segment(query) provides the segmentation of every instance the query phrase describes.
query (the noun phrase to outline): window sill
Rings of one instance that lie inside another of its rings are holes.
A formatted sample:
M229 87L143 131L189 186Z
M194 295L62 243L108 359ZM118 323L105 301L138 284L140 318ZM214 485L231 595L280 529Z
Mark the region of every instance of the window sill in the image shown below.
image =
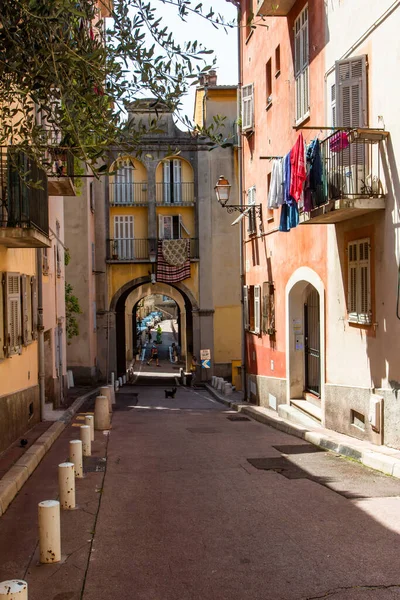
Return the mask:
M300 119L295 122L294 128L296 129L301 127L304 123L310 119L310 111L306 111L308 112Z

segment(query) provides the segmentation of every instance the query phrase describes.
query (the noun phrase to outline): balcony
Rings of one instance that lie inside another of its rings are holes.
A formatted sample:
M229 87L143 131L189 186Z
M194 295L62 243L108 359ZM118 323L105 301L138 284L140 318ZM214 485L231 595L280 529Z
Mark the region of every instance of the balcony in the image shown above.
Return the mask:
M47 181L45 172L38 169L35 163L24 154L11 147L2 147L0 155L0 245L12 248L44 248L49 247L48 198ZM29 173L29 179L36 184L35 186L26 184L23 179Z
M321 154L323 169L323 184L312 199L312 207L310 212L300 208L300 224L321 224L336 223L358 217L385 208L385 183L381 172L380 143L387 137L388 133L380 130L356 129L345 132L335 132L321 142Z
M48 165L47 171L48 183L48 194L51 196L76 196L76 193L74 183L74 157L68 149L50 145L46 151L46 156L45 160Z
M150 262L150 250L157 248L157 239L145 238L143 239L107 239L107 261L113 263L145 263ZM190 238L190 259L195 260L199 258L199 246L197 238Z
M109 184L110 199L109 200L110 206L140 206L147 205L147 182L113 182Z
M286 17L295 4L296 0L258 0L257 5L257 15L262 16L266 16Z
M173 183L162 182L160 183L156 183L156 203L160 206L193 206L195 201L194 190L194 182L181 182Z

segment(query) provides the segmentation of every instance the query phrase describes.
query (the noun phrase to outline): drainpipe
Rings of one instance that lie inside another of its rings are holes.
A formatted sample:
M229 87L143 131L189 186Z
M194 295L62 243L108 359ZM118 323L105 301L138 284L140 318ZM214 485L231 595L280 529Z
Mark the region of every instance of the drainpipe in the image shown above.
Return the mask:
M45 364L44 341L43 310L43 290L42 267L42 249L37 248L36 255L36 264L38 292L38 365L40 408L40 418L42 422L44 420L45 406Z
M238 82L237 105L237 122L236 126L238 155L239 185L239 203L242 207L243 201L243 167L241 125L238 124L241 117L241 98L242 76L241 51L241 33L240 21L241 17L240 8L238 8L238 26L237 30L238 40ZM242 305L242 325L241 348L241 359L242 367L241 371L242 381L242 387L244 394L244 399L247 400L246 351L246 341L244 305L243 291L245 283L244 254L243 250L244 244L244 219L242 219L240 225L240 244L239 248L240 272L240 278Z

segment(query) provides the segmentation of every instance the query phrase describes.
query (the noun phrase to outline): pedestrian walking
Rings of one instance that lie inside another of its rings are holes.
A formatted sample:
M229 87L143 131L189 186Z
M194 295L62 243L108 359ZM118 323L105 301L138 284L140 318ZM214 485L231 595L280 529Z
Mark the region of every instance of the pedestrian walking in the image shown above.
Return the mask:
M178 352L177 347L175 343L172 343L171 350L172 361L170 361L174 363L178 362Z
M151 356L147 362L147 365L151 365L150 364L154 359L156 362L156 366L160 366L159 362L158 351L158 347L156 343L154 341L151 350Z
M197 360L196 356L193 356L192 359L190 367L190 371L192 375L191 382L191 386L194 387L196 379L197 379L196 375L197 365Z

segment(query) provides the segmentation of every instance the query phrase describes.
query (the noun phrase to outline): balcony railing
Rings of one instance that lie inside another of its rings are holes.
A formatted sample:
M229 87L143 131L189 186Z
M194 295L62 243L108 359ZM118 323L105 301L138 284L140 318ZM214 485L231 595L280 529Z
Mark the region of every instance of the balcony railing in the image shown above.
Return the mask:
M20 151L13 147L2 147L0 158L0 243L10 247L44 247L48 246L49 223L48 218L48 194L46 173L38 168L35 162Z
M52 196L76 196L74 184L74 157L71 151L61 144L61 135L53 132L49 132L47 142L43 163L47 166L46 171L48 179L48 194Z
M107 247L107 260L111 261L126 262L150 262L150 250L157 249L157 240L152 238L136 239L127 238L123 239L109 239ZM190 258L191 260L199 258L199 246L197 238L190 238Z
M334 223L361 215L371 211L384 208L385 185L381 171L380 156L380 142L386 136L387 132L376 132L376 130L357 129L353 130L335 132L321 142L322 176L323 183L318 189L313 191L309 197L306 192L304 207L300 209L302 223Z
M124 206L147 205L147 182L113 182L109 184L110 198L109 202L111 206Z
M191 205L195 202L194 189L194 182L185 182L171 183L163 182L161 183L156 183L156 203L159 205L176 205L180 206L185 205Z

